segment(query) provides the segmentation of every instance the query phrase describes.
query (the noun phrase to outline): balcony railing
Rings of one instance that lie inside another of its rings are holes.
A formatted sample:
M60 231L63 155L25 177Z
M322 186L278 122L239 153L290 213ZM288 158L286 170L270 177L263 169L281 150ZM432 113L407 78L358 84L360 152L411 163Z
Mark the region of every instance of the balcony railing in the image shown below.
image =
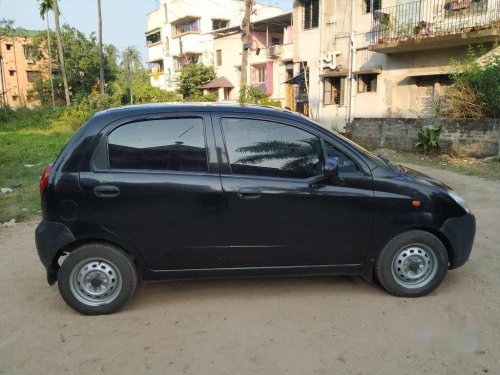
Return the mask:
M384 43L437 36L455 34L499 27L500 23L500 0L421 0L373 11L372 30L369 34L370 44Z

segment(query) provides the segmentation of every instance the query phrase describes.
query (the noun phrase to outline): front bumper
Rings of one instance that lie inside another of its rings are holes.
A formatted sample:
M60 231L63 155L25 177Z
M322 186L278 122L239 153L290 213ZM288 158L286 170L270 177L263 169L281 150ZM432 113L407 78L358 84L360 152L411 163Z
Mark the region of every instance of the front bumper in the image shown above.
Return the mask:
M38 254L41 261L47 272L47 280L50 285L53 285L57 280L57 274L59 267L57 259L61 249L66 245L76 240L69 227L61 223L42 220L35 230L35 241Z
M474 215L470 214L466 214L465 216L454 218L450 218L445 221L441 229L442 232L450 242L452 250L452 255L450 261L450 269L454 269L464 265L469 258L473 245L476 229L476 221Z

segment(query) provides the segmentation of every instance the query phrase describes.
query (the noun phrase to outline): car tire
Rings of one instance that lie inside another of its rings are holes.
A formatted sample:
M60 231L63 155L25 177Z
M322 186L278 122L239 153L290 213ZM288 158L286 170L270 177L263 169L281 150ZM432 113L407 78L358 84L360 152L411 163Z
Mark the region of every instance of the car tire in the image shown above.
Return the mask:
M440 285L446 274L449 265L447 251L441 240L431 233L419 230L413 230L398 235L388 242L380 252L377 258L375 268L375 275L383 287L391 294L402 297L417 297L427 295Z
M132 296L137 286L137 270L130 256L118 248L109 244L96 242L83 245L70 252L62 264L58 274L58 286L60 294L67 304L75 310L86 315L102 315L114 313L124 306Z

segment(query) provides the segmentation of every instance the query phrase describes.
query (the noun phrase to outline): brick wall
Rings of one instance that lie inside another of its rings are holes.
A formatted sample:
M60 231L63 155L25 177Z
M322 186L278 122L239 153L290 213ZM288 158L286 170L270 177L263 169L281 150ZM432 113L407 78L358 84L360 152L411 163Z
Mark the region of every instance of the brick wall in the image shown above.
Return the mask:
M500 156L500 119L445 119L423 118L419 119L399 118L358 118L346 126L346 135L356 142L370 149L381 148L388 148L403 151L416 151L417 135L418 130L423 127L443 125L439 141L443 152L455 156L463 156L481 158L493 156Z

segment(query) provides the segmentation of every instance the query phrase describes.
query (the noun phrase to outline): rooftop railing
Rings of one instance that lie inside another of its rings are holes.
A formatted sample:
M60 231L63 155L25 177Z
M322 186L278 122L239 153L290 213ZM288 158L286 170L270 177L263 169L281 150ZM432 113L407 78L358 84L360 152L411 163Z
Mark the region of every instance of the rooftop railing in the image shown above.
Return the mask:
M500 27L500 0L421 0L373 11L372 30L369 37L372 44L398 41L444 35L455 34L492 28Z

